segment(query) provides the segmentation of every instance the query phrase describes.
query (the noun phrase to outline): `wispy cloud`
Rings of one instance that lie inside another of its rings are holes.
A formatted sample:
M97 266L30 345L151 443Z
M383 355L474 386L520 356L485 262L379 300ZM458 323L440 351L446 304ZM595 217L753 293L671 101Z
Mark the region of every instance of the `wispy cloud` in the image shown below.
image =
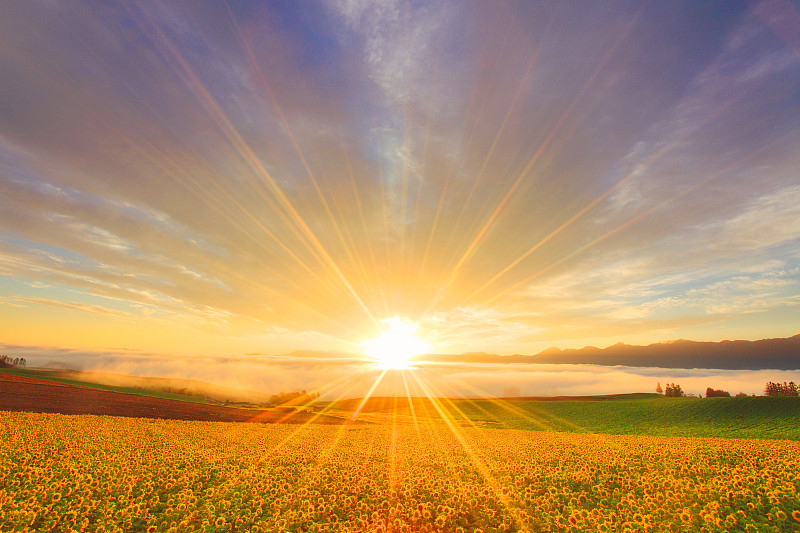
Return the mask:
M40 328L55 335L66 318L75 328L63 344L85 346L101 319L106 339L131 339L123 328L141 327L155 343L179 344L166 333L190 326L192 346L234 344L232 352L283 353L298 349L346 350L377 334L382 319L398 316L416 321L441 350L533 353L549 345L612 344L618 340L643 343L683 336L720 337L796 334L800 176L800 62L794 28L779 2L712 5L686 1L655 5L536 3L427 2L332 0L325 2L236 4L208 2L186 4L6 3L0 8L0 313L33 330L30 315L15 310L50 309Z
M27 297L16 297L13 299L17 302L55 307L78 311L115 317L119 317L128 316L128 314L119 310L96 305L89 305L52 300L43 298Z

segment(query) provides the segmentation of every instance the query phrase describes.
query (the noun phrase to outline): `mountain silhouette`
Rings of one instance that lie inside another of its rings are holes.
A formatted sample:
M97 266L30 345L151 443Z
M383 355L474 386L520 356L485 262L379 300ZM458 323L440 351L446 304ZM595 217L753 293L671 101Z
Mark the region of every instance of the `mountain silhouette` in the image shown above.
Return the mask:
M591 346L578 349L549 348L535 355L515 355L505 356L482 353L470 353L458 355L427 355L419 358L432 362L497 363L580 364L615 366L677 368L702 368L756 370L766 369L785 370L800 370L800 334L787 338L779 338L750 341L741 340L714 342L699 342L687 340L679 340L640 346L618 343L603 349Z

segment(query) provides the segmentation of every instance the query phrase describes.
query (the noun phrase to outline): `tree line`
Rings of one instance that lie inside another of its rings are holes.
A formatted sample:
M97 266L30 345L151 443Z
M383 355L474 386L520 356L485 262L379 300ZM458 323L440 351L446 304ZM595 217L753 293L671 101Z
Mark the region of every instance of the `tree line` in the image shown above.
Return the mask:
M282 392L278 394L270 396L269 404L274 405L281 405L290 403L296 405L302 405L314 401L320 397L320 393L308 393L304 390L300 392Z
M800 391L794 382L785 383L781 384L779 383L767 382L764 392L766 396L773 396L796 397L800 396Z
M0 367L25 367L27 363L24 357L12 357L5 355L0 355Z
M788 382L778 383L768 382L765 387L764 392L764 396L772 396L795 397L800 396L800 387L793 382ZM663 390L659 381L656 387L656 393L662 394L666 397L694 397L696 396L686 394L682 389L680 385L673 383L667 383ZM723 397L731 397L730 392L720 389L715 389L708 387L706 391L706 398ZM740 391L735 397L743 397L748 395Z

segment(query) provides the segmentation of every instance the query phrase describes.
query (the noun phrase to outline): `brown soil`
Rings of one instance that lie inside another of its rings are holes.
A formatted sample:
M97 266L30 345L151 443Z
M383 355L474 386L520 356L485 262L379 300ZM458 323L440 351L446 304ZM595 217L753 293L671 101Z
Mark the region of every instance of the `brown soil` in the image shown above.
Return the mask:
M209 405L121 393L56 383L38 379L0 374L0 411L17 411L58 413L76 415L85 414L185 420L239 422L305 424L303 423L344 424L346 419L288 409L251 410Z
M60 386L72 386L82 388L91 388L78 385L74 385L53 381L39 379L11 374L0 373L0 381L8 381L24 383L41 384Z

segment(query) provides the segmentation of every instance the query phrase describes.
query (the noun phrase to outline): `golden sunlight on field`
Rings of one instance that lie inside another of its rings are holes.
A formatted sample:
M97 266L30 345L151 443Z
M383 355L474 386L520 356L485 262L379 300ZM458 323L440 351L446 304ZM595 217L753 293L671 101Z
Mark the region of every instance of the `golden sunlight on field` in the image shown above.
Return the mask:
M151 532L228 531L457 532L546 531L800 531L800 504L796 476L800 446L797 442L609 436L478 429L433 422L329 427L187 422L46 414L2 413L4 446L0 450L0 528L4 531L144 531Z

